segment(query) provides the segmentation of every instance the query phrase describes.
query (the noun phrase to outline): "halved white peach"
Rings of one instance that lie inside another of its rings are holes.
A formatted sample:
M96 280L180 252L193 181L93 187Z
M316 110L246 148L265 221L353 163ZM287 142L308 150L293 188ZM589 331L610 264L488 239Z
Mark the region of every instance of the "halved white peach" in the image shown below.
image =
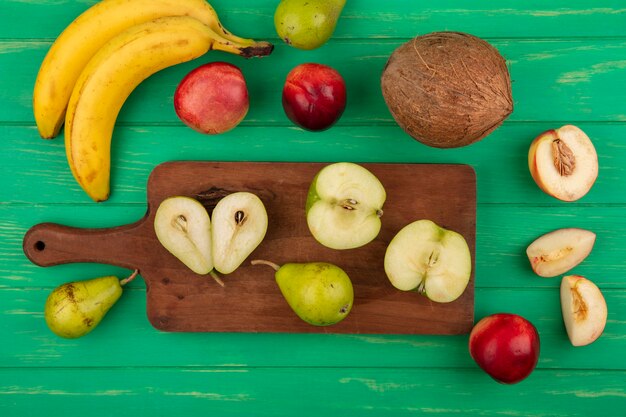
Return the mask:
M565 326L569 339L573 346L583 346L591 343L598 339L604 330L606 324L608 313L606 302L600 289L591 281L581 276L573 275L563 277L560 289L561 307Z
M582 262L590 253L595 243L596 238L596 234L588 230L577 228L565 228L553 231L538 238L528 246L526 252L532 268L537 275L544 277L553 277L564 273L570 270Z
M532 177L540 188L547 194L563 201L571 202L580 199L589 192L598 175L598 158L594 145L586 134L576 126L566 125L560 128L546 131L539 135L531 144L528 156L529 169Z

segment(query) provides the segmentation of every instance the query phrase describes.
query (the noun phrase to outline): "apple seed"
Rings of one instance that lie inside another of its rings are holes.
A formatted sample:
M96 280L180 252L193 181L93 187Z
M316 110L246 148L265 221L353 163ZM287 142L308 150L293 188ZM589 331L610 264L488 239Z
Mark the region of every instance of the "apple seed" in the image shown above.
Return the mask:
M575 168L575 156L571 150L563 141L559 139L555 139L552 143L552 148L554 163L555 167L561 176L568 176L572 174Z
M357 201L353 199L346 199L340 203L341 207L347 210L354 210L357 208L353 207L359 204L358 201Z

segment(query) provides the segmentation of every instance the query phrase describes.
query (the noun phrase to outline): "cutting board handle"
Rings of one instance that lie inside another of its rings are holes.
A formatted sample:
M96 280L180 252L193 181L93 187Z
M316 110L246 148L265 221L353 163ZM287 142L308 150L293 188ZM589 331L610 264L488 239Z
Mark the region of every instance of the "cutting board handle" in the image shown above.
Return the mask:
M27 257L35 264L41 266L50 266L71 263L80 263L84 262L109 264L130 269L138 269L136 252L132 250L134 245L141 245L142 239L140 229L143 222L141 221L134 224L110 228L88 229L75 228L52 223L41 223L31 228L25 235L23 241L23 250Z

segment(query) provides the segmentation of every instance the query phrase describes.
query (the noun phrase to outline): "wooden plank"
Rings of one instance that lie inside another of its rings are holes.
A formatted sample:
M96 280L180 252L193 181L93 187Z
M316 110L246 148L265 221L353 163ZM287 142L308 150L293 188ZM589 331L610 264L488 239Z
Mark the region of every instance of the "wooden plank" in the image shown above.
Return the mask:
M560 127L561 123L510 123L503 126L482 141L467 147L455 149L438 149L427 147L412 139L396 126L334 127L326 131L314 133L287 127L239 127L218 137L202 136L185 127L146 126L136 127L121 126L116 129L112 147L112 197L103 206L119 204L146 204L145 187L149 173L160 163L172 160L279 161L328 162L348 161L363 162L416 163L458 163L471 165L477 173L479 203L536 204L563 207L572 207L579 204L626 204L626 181L620 180L626 173L626 149L621 138L626 137L626 124L584 123L577 124L592 138L599 156L599 177L590 192L576 203L563 203L543 193L531 178L527 164L528 149L532 140L540 133L551 128ZM0 201L32 203L74 203L95 206L74 180L67 165L64 144L61 139L46 141L39 139L34 127L0 126L0 137L11 138L2 143L5 158L0 166L0 175L10 179L11 188L0 188Z
M539 206L490 205L479 205L477 228L476 284L478 288L555 288L559 286L558 278L551 279L541 278L533 274L525 254L526 247L537 237L555 229L565 227L580 227L594 231L597 235L597 241L589 257L571 272L587 276L603 288L626 289L626 282L620 278L626 268L623 250L626 245L626 226L623 221L624 206L570 206L563 204L555 207ZM39 287L51 288L61 282L58 277L91 277L95 274L105 274L113 272L126 275L127 271L98 264L62 265L51 268L40 268L31 264L22 252L22 242L25 232L37 223L54 222L83 228L98 227L113 227L138 221L146 213L145 205L108 206L91 204L78 206L64 204L60 205L0 205L0 287L8 288Z
M400 229L419 218L427 218L464 236L474 259L476 195L475 175L471 167L463 165L419 164L364 164L384 185L387 197L383 225L379 234L371 243L357 249L340 251L325 248L312 238L306 223L304 206L311 181L326 164L177 162L159 165L152 173L148 183L148 214L136 223L115 228L94 230L70 228L48 223L33 226L24 239L24 251L34 263L44 266L75 262L105 263L139 270L148 288L148 317L155 328L168 331L293 332L360 333L454 334L469 333L473 320L473 279L458 299L448 303L432 303L415 292L396 291L385 276L383 262L387 245ZM262 200L267 210L270 223L263 244L251 255L251 259L265 259L279 264L323 261L338 265L351 277L355 295L354 305L349 315L339 323L329 327L310 326L291 312L273 278L275 272L245 263L230 275L224 277L225 287L218 287L210 278L197 275L168 252L157 240L154 230L155 212L163 200L172 196L182 195L199 199L210 213L221 197L237 191L252 192ZM405 190L421 190L419 197ZM233 299L238 299L239 307L233 308Z
M243 125L292 126L283 111L281 101L282 87L287 74L294 66L304 62L317 62L333 66L344 76L347 89L347 109L337 125L394 124L380 91L380 75L389 56L395 48L404 43L406 39L393 40L371 40L331 41L323 48L310 51L299 51L286 45L277 45L272 55L266 58L249 60L221 52L212 52L196 60L165 69L140 84L125 104L119 116L119 122L137 124L149 123L182 125L174 112L172 98L177 85L188 72L202 63L213 61L226 61L240 67L246 79L251 105ZM626 121L626 105L619 94L615 94L615 87L623 84L626 73L626 39L580 40L518 40L496 39L491 42L506 59L511 73L514 105L509 121ZM50 43L37 41L1 41L0 68L10 68L10 73L0 79L0 99L14 104L0 108L0 120L32 124L32 92L37 72Z
M468 369L458 369L296 368L233 368L225 370L208 368L174 369L88 369L85 375L85 369L0 369L0 411L4 415L32 416L46 414L53 410L63 410L66 415L110 416L112 409L119 417L143 415L165 416L170 415L195 415L201 412L222 416L292 416L295 409L301 417L328 414L347 416L413 416L417 413L435 413L440 416L477 415L486 416L521 415L530 417L551 416L586 417L594 415L621 415L626 405L626 393L623 383L626 371L585 371L575 370L537 371L519 385L511 386L497 384L475 366Z
M86 370L114 365L123 368L139 366L178 367L358 367L395 368L439 368L452 369L473 367L473 362L468 353L468 336L382 335L279 333L169 333L155 330L147 320L145 288L140 280L128 289L95 330L83 338L71 340L61 339L48 330L43 317L43 307L51 287L0 289L0 332L10 336L11 342L0 344L0 368L15 367L19 369L45 367L59 368L82 367ZM626 347L626 322L622 319L626 313L626 290L603 289L608 305L608 323L602 336L590 346L573 348L566 335L561 316L558 284L544 289L508 288L477 288L475 320L497 312L508 312L523 315L537 327L541 339L540 369L587 369L626 370L626 358L621 353ZM42 284L56 285L69 280L90 278L101 275L96 271L74 269L64 271L55 270L55 274ZM178 352L184 348L184 354L164 354L164 352ZM108 270L107 274L124 271Z
M600 2L590 2L586 0L559 0L548 2L534 1L500 0L497 7L468 0L441 0L435 3L406 2L406 0L390 0L383 2L375 0L360 0L347 2L334 35L335 39L398 37L403 38L438 30L464 30L479 36L500 37L518 37L522 36L545 37L622 36L626 25L626 13L621 0L604 0ZM0 29L0 38L54 38L69 22L97 0L76 1L68 0L56 0L52 2L39 2L34 8L32 3L16 0L5 0L5 24ZM236 34L244 37L277 38L273 22L274 12L277 4L275 0L255 0L250 6L244 2L234 2L227 0L210 0L223 24Z
M277 0L240 1L211 0L226 27L241 35L277 41L276 53L267 59L247 61L220 52L161 73L141 85L123 108L113 150L114 197L104 205L93 204L76 185L66 166L62 141L41 142L34 131L31 106L32 88L38 66L52 40L76 15L97 0L2 1L3 24L0 28L0 143L0 330L4 336L0 349L0 416L41 416L61 409L66 417L110 415L164 415L275 416L287 415L396 416L436 413L440 415L619 416L626 408L624 343L626 306L624 271L626 184L624 180L626 102L620 89L626 78L626 11L623 0L556 0L551 2L502 0L495 4L465 0L429 2L349 0L332 40L316 51L297 51L278 42L271 19ZM41 313L48 291L63 282L111 273L125 275L128 270L97 264L78 264L39 269L28 262L21 250L22 235L33 224L47 220L83 227L110 227L138 220L146 211L145 185L149 173L158 163L175 159L242 161L328 161L469 163L478 174L476 318L504 310L524 315L538 327L543 342L539 368L523 383L513 386L497 385L476 367L467 353L467 336L187 333L163 333L151 328L146 315L145 288L141 280L134 281L106 319L90 336L76 340L60 340L47 330ZM516 110L504 126L486 140L469 148L444 151L427 148L409 139L392 121L379 94L378 78L388 54L405 39L435 30L464 30L492 41L510 61ZM540 279L530 271L522 249L535 237L554 228L574 225L596 231L599 239L590 257L572 272L584 274L599 284L608 300L609 318L605 334L593 345L571 348L561 324L557 279ZM220 137L201 137L179 124L170 99L178 81L189 69L209 60L226 60L243 68L251 93L251 111L240 127ZM541 193L528 175L525 157L530 140L540 131L567 123L579 124L595 142L600 156L600 177L586 198L574 204L561 203ZM280 104L281 82L292 65L312 60L338 67L349 82L349 107L337 126L318 135L298 130L284 117Z

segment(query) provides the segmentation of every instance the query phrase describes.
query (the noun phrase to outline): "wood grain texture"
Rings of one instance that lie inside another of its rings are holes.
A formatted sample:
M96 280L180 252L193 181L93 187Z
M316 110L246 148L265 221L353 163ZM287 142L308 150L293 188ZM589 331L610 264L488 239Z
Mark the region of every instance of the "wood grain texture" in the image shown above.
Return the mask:
M209 410L219 416L235 416L248 415L261 416L292 415L294 409L308 415L332 414L346 416L414 416L418 414L435 414L439 416L477 415L486 416L509 415L531 417L555 416L570 417L586 417L591 415L620 416L626 402L623 382L625 371L581 371L577 370L537 371L524 383L513 387L497 384L475 366L467 369L361 368L232 368L223 370L208 368L185 369L184 378L174 369L143 369L134 371L102 369L92 371L93 378L85 380L80 370L70 369L53 370L45 369L18 371L10 369L0 371L0 397L5 399L0 408L6 414L18 410L28 410L29 415L43 414L50 409L66 409L69 402L78 415L109 416L112 408L118 416L190 414L199 415ZM99 403L109 407L92 407Z
M423 414L505 416L623 416L625 408L626 260L626 145L626 104L622 91L626 81L626 10L623 0L498 1L442 0L437 2L349 0L332 39L320 49L300 52L277 41L272 19L277 0L211 0L225 26L240 35L276 41L275 54L263 60L245 60L218 52L159 73L142 83L123 107L113 138L113 195L104 205L91 202L73 180L66 163L62 137L50 142L39 140L32 117L32 88L40 62L59 31L95 0L2 0L0 34L0 240L0 384L0 415L27 417L61 412L67 417L110 415L191 416L318 416L322 414L384 417ZM138 221L146 212L148 174L159 164L171 160L308 162L351 161L382 163L450 163L472 165L477 177L475 320L496 312L510 312L526 316L540 330L541 352L538 367L528 379L511 387L495 383L475 366L467 351L468 336L197 332L157 332L146 317L146 289L142 280L135 280L96 330L79 340L61 340L47 330L42 307L51 289L65 282L110 274L125 276L129 269L102 264L80 263L41 268L29 262L22 250L23 234L36 223L53 222L82 228L113 227ZM512 76L515 111L509 120L485 140L464 149L431 150L407 137L392 121L379 91L380 72L391 50L413 36L439 30L465 31L487 39L506 57ZM591 346L572 348L563 329L558 292L559 279L542 279L532 274L524 255L525 247L536 237L557 227L583 226L599 234L592 254L573 271L596 281L608 301L609 320L604 334ZM237 129L216 137L202 136L183 126L176 117L171 102L175 85L189 71L204 62L221 60L242 67L252 100L248 116ZM525 159L530 142L539 132L568 123L576 124L589 134L599 152L600 176L589 194L576 203L562 203L542 193L530 178ZM292 127L280 106L280 93L286 72L301 62L321 62L338 68L348 83L348 107L338 124L325 132L311 133Z
M23 247L26 254L36 265L47 266L73 262L97 262L139 270L147 285L147 315L154 327L165 331L287 332L422 334L467 334L473 324L473 280L460 298L450 303L434 303L417 293L397 291L389 282L383 268L385 249L396 233L407 224L422 218L429 219L464 236L474 259L475 239L476 185L474 171L467 165L407 164L364 164L383 184L387 193L386 210L381 231L374 241L358 249L341 251L324 248L312 238L308 230L304 208L309 186L314 176L326 164L173 162L160 165L152 173L148 182L148 213L135 224L106 229L77 229L46 223L35 226L25 235ZM280 264L292 262L330 262L343 268L352 279L355 293L354 307L346 319L332 326L322 327L308 325L296 317L284 301L269 269L244 263L235 272L224 278L227 284L222 289L210 279L193 273L159 244L154 231L154 217L159 204L168 197L182 195L197 199L211 212L221 197L239 191L255 193L264 202L270 221L265 240L248 259L265 259Z
M12 334L11 343L0 344L0 367L35 368L82 368L88 374L90 368L105 368L112 365L111 349L123 349L123 353L115 356L115 368L183 368L206 367L224 368L235 367L242 369L275 367L312 368L349 367L453 369L472 368L474 364L467 349L468 335L393 335L294 333L190 332L158 332L150 324L146 315L146 295L143 283L139 279L133 288L127 288L122 297L92 334L79 340L61 340L48 330L43 319L43 306L51 288L22 288L0 289L0 329L5 334ZM494 312L505 311L522 315L536 325L541 337L541 352L538 368L553 370L577 369L626 371L626 356L609 352L619 352L623 345L626 323L622 318L626 315L626 291L602 288L609 308L609 321L601 338L583 349L574 349L568 340L560 313L558 279L552 287L543 289L475 288L475 320ZM94 266L63 272L56 268L58 284L81 273L94 273ZM163 354L164 347L184 349L184 354Z
M336 126L395 124L385 105L380 89L380 76L390 54L410 38L399 39L386 39L331 41L322 48L310 51L297 51L283 43L277 43L272 55L260 59L246 60L230 54L213 51L195 60L162 70L139 85L123 106L118 119L119 123L142 126L154 124L183 126L175 114L172 98L177 85L186 74L204 62L225 61L239 67L246 78L251 106L241 126L292 126L282 110L281 99L282 86L289 71L297 65L306 62L315 62L330 65L342 74L346 82L348 106ZM514 110L508 121L558 121L565 122L626 120L626 104L615 91L626 73L626 38L593 40L579 39L494 39L489 41L505 58L511 74L514 105ZM21 42L9 41L5 46L5 53L0 53L0 68L24 63L8 76L0 78L0 97L14 104L0 108L0 120L12 120L32 125L31 95L38 67L51 43L27 41ZM0 51L3 44L0 38Z
M572 37L623 36L623 29L626 22L626 13L622 0L591 1L587 0L554 0L549 2L535 1L500 0L497 8L471 0L447 0L429 4L419 4L405 0L352 0L347 3L332 39L403 38L442 29L454 29L472 32L481 37L501 37L508 38L531 37ZM6 21L13 24L0 27L0 38L15 38L22 39L30 37L52 39L76 16L98 0L61 0L47 1L3 0L8 6L5 11ZM244 37L277 38L272 20L277 0L255 0L251 3L228 0L212 0L211 3L218 13L223 24L230 30ZM11 30L20 27L21 31Z

